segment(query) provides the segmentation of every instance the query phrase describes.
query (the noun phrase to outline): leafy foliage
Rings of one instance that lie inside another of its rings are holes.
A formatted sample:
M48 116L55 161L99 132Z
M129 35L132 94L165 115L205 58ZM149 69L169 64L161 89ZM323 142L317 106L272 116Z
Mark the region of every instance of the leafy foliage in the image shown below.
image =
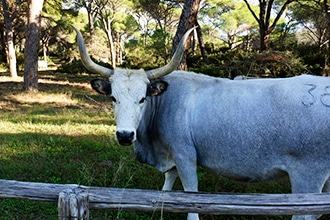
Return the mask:
M164 65L169 61L170 56L170 48L168 42L170 42L169 38L169 34L164 32L160 29L157 29L147 42L145 46L142 41L133 39L128 42L125 46L127 49L125 66L132 68L143 68L147 69L154 68L159 66Z
M301 60L290 51L266 51L261 53L257 52L247 52L243 50L226 50L222 51L218 51L210 55L211 65L203 65L202 60L198 57L192 57L189 61L192 67L191 70L206 73L213 76L229 78L234 78L235 76L242 75L255 77L259 78L260 77L274 78L279 77L288 77L308 73L308 69Z
M302 44L296 47L296 52L302 61L306 66L308 68L309 72L318 75L322 75L322 71L323 71L327 53L326 50L328 49L324 48L320 49L319 46L311 44Z
M322 14L323 1L302 1L291 3L286 12L290 17L279 19L278 23L272 32L269 45L271 53L282 53L282 57L294 62L283 62L283 59L264 62L254 59L258 52L256 49L260 43L257 23L244 2L235 0L223 0L219 1L210 0L202 2L199 14L198 21L202 28L203 38L209 53L210 66L205 64L199 54L190 55L190 69L221 77L233 77L238 74L268 75L274 77L295 75L301 73L321 74L327 60L327 30L325 18ZM169 61L173 38L181 11L182 3L177 1L157 1L151 0L145 1L98 1L107 4L99 10L106 10L113 20L111 24L115 52L117 56L117 65L129 68L143 68L148 69L164 65ZM94 35L91 39L89 32L87 15L78 11L88 0L65 0L63 7L60 1L47 1L43 7L42 40L40 44L46 47L47 60L62 71L71 73L84 71L80 63L74 34L70 24L77 26L83 33L90 54L96 62L110 66L110 49L107 35L102 30L101 26L96 26ZM14 25L17 57L19 70L23 70L24 53L23 43L24 35L24 14L20 14ZM0 45L1 55L0 60L6 62L4 45ZM279 9L284 1L274 1L274 8ZM259 8L257 5L249 4L253 11L258 12ZM100 24L100 18L95 11L95 24ZM271 56L261 53L259 57ZM40 60L43 54L40 46Z

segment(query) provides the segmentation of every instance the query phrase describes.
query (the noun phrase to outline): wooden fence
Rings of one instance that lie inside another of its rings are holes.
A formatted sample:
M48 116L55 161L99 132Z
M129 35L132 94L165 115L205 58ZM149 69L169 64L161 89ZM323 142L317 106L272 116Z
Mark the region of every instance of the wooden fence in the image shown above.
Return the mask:
M330 193L314 194L228 194L220 193L216 194L204 193L197 193L166 191L108 188L98 187L90 187L73 184L55 184L45 183L23 182L7 180L0 180L0 198L13 198L57 202L59 210L59 220L78 219L89 219L89 209L105 209L151 211L178 212L190 212L217 215L281 215L304 214L330 214Z

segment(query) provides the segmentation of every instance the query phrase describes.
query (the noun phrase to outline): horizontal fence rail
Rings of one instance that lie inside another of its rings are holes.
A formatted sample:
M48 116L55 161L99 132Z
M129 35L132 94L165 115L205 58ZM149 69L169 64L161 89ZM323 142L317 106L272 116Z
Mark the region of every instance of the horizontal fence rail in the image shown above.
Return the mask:
M0 180L0 198L12 198L42 201L58 202L60 193L69 191L83 193L88 199L88 205L89 209L112 209L148 211L155 211L162 210L168 212L188 212L218 215L272 215L315 214L330 214L330 193L312 194L231 194L219 193L215 194L186 192L127 189L96 187L90 187L73 184L58 184L27 182L23 182L8 180Z

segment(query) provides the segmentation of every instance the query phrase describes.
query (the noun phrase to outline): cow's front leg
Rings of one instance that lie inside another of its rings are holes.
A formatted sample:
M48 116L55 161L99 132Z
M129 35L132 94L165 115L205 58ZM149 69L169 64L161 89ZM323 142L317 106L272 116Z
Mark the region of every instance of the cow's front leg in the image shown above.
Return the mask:
M196 159L189 159L187 160L180 160L179 164L178 162L176 163L177 167L177 171L182 184L184 189L184 191L191 192L198 192L198 187L197 168L197 163ZM189 213L187 219L188 220L199 220L199 217L197 213Z
M184 190L184 191L191 192L198 192L198 184L197 173L197 169L193 168L191 171L180 174L179 172L179 174ZM196 213L189 213L187 219L188 220L199 220L199 215Z
M165 173L165 181L162 189L163 191L167 191L172 190L174 183L178 175L176 168L174 168L170 170Z

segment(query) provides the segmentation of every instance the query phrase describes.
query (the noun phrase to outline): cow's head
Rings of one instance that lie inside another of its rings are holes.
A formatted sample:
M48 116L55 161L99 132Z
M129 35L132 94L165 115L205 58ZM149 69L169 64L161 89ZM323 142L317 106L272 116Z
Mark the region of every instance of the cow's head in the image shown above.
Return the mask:
M145 71L142 69L137 70L116 68L117 69L110 69L97 64L91 60L86 49L82 36L78 29L74 27L77 34L77 40L80 54L83 65L90 71L108 77L109 81L102 79L95 79L91 81L92 88L101 94L108 95L111 99L113 103L115 119L116 121L116 139L120 145L131 145L136 139L136 131L140 121L143 116L143 110L147 97L160 95L167 89L168 83L158 78L170 73L175 70L181 61L184 52L186 40L193 29L188 30L181 40L177 49L170 62L164 66L153 70Z

